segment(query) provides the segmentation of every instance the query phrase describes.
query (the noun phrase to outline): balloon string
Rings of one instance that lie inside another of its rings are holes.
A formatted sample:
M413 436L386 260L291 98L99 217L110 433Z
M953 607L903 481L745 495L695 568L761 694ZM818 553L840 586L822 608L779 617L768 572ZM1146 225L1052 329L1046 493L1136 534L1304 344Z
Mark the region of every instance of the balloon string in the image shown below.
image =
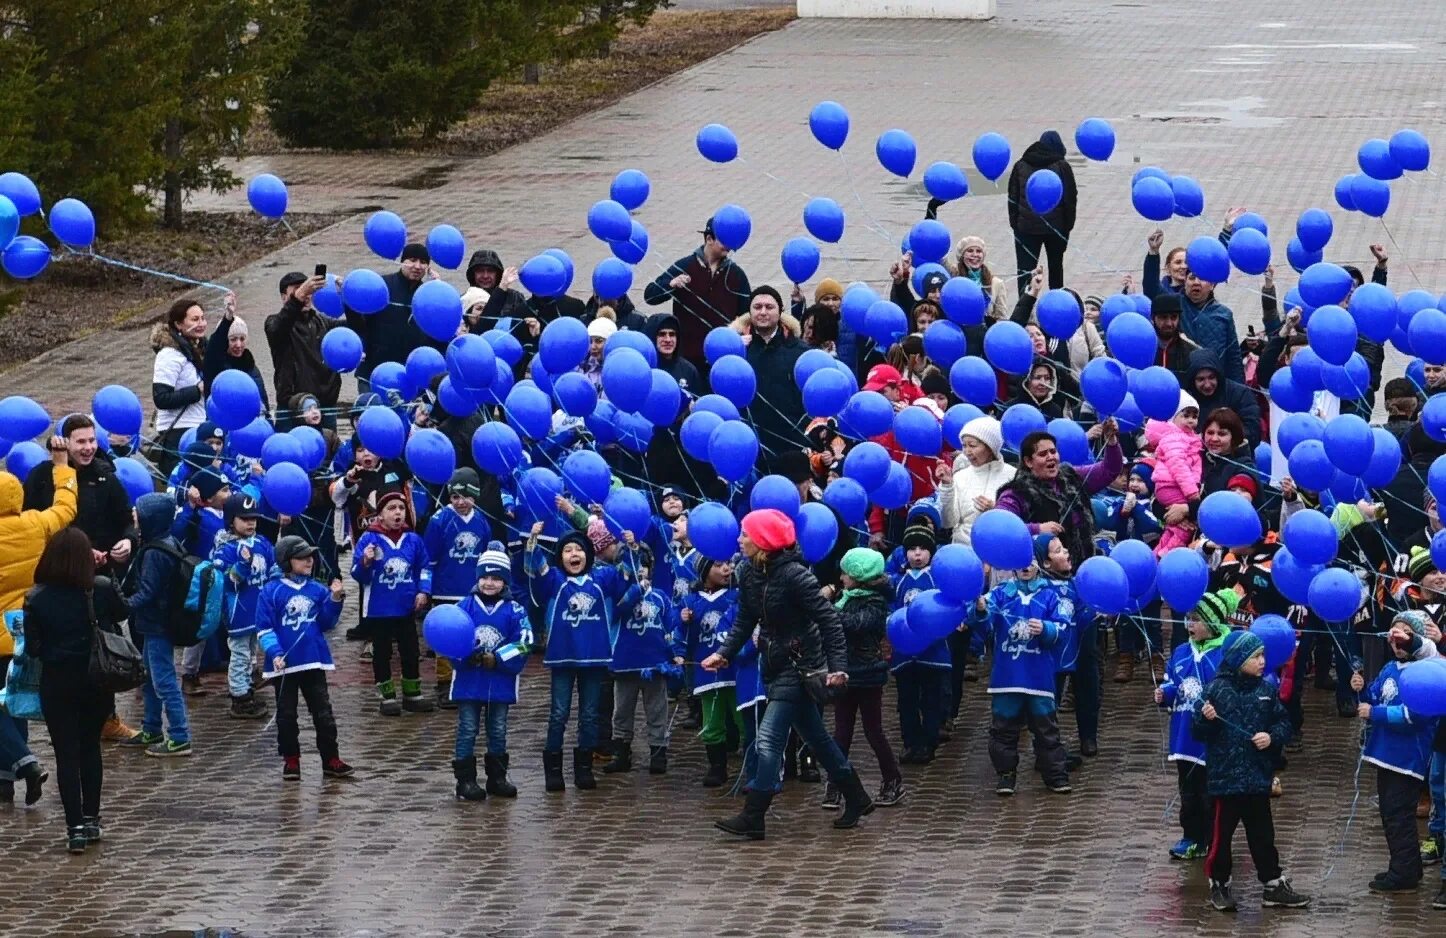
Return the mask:
M104 264L143 274L159 277L204 288L230 292L230 288L209 281L197 280L177 274L136 265L97 253L93 250L78 251L68 245L64 245L68 255L91 258Z

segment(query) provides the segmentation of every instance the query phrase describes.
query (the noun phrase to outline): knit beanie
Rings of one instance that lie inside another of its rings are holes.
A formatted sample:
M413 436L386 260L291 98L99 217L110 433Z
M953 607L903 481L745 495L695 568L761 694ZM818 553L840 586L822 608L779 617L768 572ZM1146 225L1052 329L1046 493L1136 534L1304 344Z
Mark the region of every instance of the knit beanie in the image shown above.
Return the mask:
M840 561L840 570L857 583L867 583L883 575L885 567L884 557L877 551L864 547L855 547L846 552Z
M1224 589L1213 592L1207 592L1190 612L1211 628L1217 637L1225 635L1230 631L1230 619L1237 610L1240 600L1239 594L1233 589Z
M938 394L948 397L952 397L952 390L947 377L941 371L930 370L921 378L920 389L926 395Z
M593 517L589 522L586 531L587 538L591 543L595 553L601 553L616 543L617 539L607 528L605 522L600 518Z
M1438 572L1428 548L1418 546L1411 549L1408 564L1408 575L1410 579L1418 583L1428 574Z
M617 325L613 320L600 317L592 320L587 326L587 333L590 338L601 338L605 340L617 332Z
M478 559L476 574L478 579L487 576L495 576L510 584L511 580L511 561L502 542L494 540L490 542Z
M1176 411L1176 415L1187 409L1195 409L1198 413L1199 405L1195 398L1186 391L1182 389Z
M766 295L772 297L777 304L780 312L788 311L778 290L770 285L764 284L753 289L749 296L749 304L751 309L751 301L755 298L761 295Z
M1230 477L1226 485L1227 490L1232 490L1238 488L1242 488L1248 491L1252 500L1258 499L1259 491L1258 482L1251 476L1244 473L1239 473Z
M824 278L818 285L815 290L814 297L815 303L821 302L824 297L831 296L842 298L844 290L840 282L832 278Z
M1428 619L1427 614L1420 610L1409 610L1396 613L1392 621L1392 625L1399 622L1406 624L1415 635L1424 638Z
M414 242L405 246L401 254L400 260L419 260L429 264L431 260L427 247L423 244Z
M933 530L923 525L912 525L905 530L902 540L902 546L906 550L918 547L927 548L932 554L936 548L937 544L936 534Z
M956 245L956 254L961 254L966 248L973 247L977 247L987 252L987 246L985 241L980 237L972 235L968 235L961 238Z
M796 543L796 531L792 520L784 513L776 509L761 509L749 512L742 520L741 527L743 531L757 547L766 552L775 552L791 547Z
M1059 538L1056 534L1042 533L1034 536L1032 540L1033 552L1036 564L1042 569L1044 568L1048 557L1051 544Z
M1259 637L1247 630L1241 629L1232 631L1226 635L1222 644L1222 654L1221 671L1236 672L1251 657L1258 651L1263 651L1264 647L1263 641Z
M198 440L187 446L182 454L182 462L193 470L198 471L208 468L217 460L216 450L208 443Z
M961 432L961 445L963 436L971 436L988 447L993 455L997 458L1002 454L1003 441L1001 424L996 418L982 416L966 422Z
M456 470L451 477L448 484L448 494L456 494L474 498L480 497L480 480L475 470L468 467L461 467Z
M943 527L943 520L937 496L931 495L919 499L910 506L906 515L906 527L912 527L924 520L928 521L935 533Z
M215 470L210 467L196 472L190 477L189 484L198 491L202 499L208 501L217 495L220 490L229 483Z
M1153 468L1150 464L1143 462L1137 462L1130 467L1130 476L1136 476L1140 478L1145 485L1149 496L1153 496L1155 490L1155 486L1153 480Z
M228 337L240 336L244 338L249 336L249 328L243 319L236 317L232 319L228 332Z

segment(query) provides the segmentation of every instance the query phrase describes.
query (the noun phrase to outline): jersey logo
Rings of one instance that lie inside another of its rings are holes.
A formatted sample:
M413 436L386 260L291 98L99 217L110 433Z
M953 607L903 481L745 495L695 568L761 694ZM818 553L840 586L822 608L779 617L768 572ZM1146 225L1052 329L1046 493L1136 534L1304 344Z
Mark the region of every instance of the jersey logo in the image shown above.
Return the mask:
M281 625L294 631L299 631L314 618L314 603L312 599L304 595L294 595L286 603Z
M1392 677L1385 680L1382 685L1380 696L1383 705L1388 705L1394 702L1397 698L1399 693L1397 681Z
M474 646L476 650L486 653L494 652L503 642L503 637L500 631L490 624L476 626L474 633Z
M464 562L472 560L479 556L478 547L481 539L472 531L462 531L454 539L452 548L449 554L450 559Z
M394 556L384 562L378 584L383 587L391 589L396 587L404 581L409 579L410 564L405 558Z

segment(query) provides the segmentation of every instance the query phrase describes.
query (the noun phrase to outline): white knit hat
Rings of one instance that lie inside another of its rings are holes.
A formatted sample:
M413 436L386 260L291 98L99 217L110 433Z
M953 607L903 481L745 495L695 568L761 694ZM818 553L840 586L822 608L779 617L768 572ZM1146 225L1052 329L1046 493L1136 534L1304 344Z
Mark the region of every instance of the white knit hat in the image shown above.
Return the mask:
M1176 412L1177 415L1182 411L1188 408L1200 409L1195 398L1190 394L1182 389Z
M464 313L468 312L475 306L481 304L485 305L488 301L491 295L485 289L473 286L469 288L461 294L461 303Z
M995 458L999 457L1002 451L1003 442L1001 424L997 419L985 415L968 421L964 426L961 432L961 444L963 435L973 437L986 445L991 451Z
M236 317L232 319L228 332L228 336L234 336L249 337L249 328L243 319Z
M599 317L592 320L587 327L587 332L590 338L601 338L606 339L613 335L617 330L617 325L613 320Z

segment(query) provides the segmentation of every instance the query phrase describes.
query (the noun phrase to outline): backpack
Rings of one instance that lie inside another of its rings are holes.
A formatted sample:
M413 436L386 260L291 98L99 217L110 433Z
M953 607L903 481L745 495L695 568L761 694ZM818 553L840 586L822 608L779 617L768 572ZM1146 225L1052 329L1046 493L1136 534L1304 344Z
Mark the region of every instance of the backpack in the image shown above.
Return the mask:
M187 553L164 540L149 545L176 559L176 569L173 575L170 594L170 613L167 623L167 637L174 645L188 647L208 640L220 626L223 620L224 573L210 561Z

